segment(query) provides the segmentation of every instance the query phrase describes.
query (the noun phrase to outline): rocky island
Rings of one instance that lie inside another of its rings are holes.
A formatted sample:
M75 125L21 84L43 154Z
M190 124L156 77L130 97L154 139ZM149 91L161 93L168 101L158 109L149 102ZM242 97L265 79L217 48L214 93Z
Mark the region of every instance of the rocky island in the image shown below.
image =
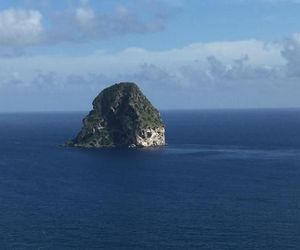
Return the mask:
M68 146L79 147L97 148L106 147L148 147L161 146L165 145L165 127L158 111L150 102L135 83L123 82L111 86L103 90L93 101L93 108L83 120L83 126L76 138L67 143Z

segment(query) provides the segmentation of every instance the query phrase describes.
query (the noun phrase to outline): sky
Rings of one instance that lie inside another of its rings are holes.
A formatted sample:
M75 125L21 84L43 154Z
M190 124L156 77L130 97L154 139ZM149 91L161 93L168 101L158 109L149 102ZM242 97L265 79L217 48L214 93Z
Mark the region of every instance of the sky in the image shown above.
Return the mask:
M0 0L0 112L63 111L85 111L91 109L92 100L104 88L115 83L125 81L135 81L158 109L215 109L238 108L296 108L300 106L300 0L38 0Z

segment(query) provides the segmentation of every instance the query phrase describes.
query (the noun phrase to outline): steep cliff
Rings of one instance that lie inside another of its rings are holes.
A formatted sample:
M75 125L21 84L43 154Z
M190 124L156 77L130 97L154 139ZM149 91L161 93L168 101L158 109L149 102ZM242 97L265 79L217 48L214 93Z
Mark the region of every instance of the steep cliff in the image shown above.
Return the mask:
M143 94L139 88L135 83L123 82L111 86L105 89L97 96L93 102L93 110L83 119L83 127L76 138L68 143L69 146L82 147L111 147L115 146L132 147L148 147L165 145L165 127L163 122L160 117L158 110L154 108L150 102Z

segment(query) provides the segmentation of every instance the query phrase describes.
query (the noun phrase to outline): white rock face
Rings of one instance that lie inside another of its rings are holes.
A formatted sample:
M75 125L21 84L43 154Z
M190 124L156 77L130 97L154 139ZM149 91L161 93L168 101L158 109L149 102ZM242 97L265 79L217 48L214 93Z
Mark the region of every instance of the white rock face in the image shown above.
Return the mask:
M157 128L149 128L141 130L136 136L136 146L149 147L160 146L164 146L165 144L165 128L163 127L159 127Z

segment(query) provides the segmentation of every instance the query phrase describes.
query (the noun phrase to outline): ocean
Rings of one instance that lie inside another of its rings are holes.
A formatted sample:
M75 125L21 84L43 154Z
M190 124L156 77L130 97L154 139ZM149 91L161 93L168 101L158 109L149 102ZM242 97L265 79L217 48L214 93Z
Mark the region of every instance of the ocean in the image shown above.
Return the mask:
M165 111L162 116L166 124L166 139L168 144L165 148L149 149L91 149L65 148L60 145L74 137L81 127L81 121L86 113L44 113L0 114L0 249L131 249L164 249L259 250L277 250L300 249L300 109L265 110L239 110Z

